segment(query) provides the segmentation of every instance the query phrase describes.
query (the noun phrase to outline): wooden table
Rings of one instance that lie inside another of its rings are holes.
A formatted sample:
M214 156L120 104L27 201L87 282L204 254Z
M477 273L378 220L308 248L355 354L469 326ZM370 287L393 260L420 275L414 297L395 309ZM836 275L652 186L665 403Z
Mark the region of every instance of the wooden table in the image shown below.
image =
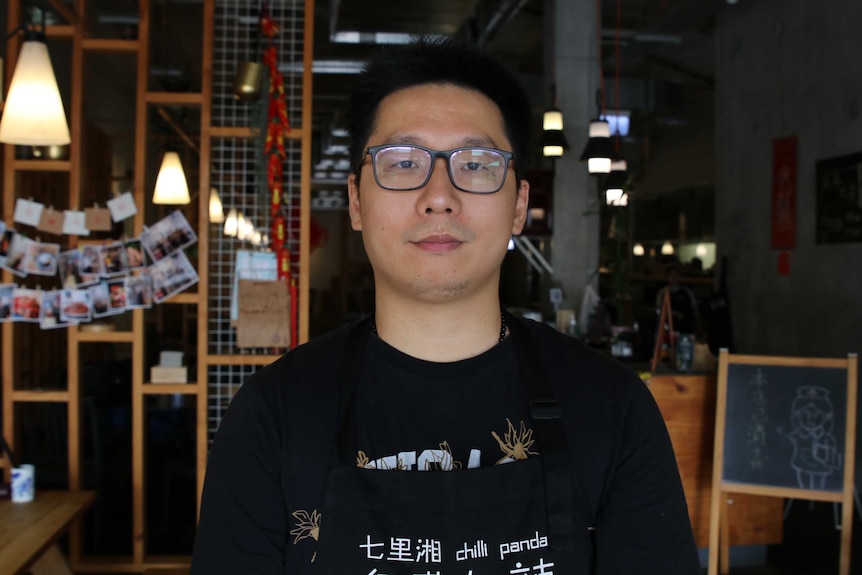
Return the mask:
M69 527L95 500L95 491L37 491L34 501L26 503L14 503L8 500L0 501L0 575L18 575L30 568L33 574L44 573L70 573L63 557L56 545L56 541Z

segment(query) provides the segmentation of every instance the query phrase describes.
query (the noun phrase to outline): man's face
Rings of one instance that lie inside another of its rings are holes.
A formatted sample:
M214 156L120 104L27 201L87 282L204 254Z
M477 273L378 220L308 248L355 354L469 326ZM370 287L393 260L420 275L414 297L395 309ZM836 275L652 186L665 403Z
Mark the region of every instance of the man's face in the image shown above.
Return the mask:
M409 191L391 191L377 187L370 156L366 157L361 169L360 187L352 174L348 181L350 218L353 229L362 231L365 248L375 273L375 288L379 294L431 302L447 301L482 293L497 295L500 267L511 235L520 233L525 221L529 187L525 181L519 185L510 166L502 190L492 194L474 194L460 191L451 183L444 158L436 158L429 182L424 187ZM492 101L479 92L447 84L426 84L393 92L379 104L375 125L366 146L407 143L442 151L467 146L487 147L510 151L512 147L506 136L500 111Z

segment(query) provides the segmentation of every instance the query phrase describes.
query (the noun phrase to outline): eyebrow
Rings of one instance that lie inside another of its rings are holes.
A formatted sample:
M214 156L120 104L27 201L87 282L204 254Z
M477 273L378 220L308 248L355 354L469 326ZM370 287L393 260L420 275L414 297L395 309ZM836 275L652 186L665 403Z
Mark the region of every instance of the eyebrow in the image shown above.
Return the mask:
M453 148L468 147L479 147L496 148L498 147L494 141L488 137L476 136L470 136L459 140ZM396 135L390 138L385 142L388 144L398 144L422 146L426 146L425 140L417 135L408 134Z

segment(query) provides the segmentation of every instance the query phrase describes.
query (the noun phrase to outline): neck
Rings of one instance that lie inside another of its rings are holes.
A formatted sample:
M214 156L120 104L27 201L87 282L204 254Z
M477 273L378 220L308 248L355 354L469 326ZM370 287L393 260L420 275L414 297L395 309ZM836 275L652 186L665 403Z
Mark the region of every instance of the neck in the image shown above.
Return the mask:
M415 358L435 362L452 362L474 357L490 349L499 342L501 325L500 303L497 297L474 301L431 303L412 301L404 302L377 295L376 300L375 320L379 337L400 351Z

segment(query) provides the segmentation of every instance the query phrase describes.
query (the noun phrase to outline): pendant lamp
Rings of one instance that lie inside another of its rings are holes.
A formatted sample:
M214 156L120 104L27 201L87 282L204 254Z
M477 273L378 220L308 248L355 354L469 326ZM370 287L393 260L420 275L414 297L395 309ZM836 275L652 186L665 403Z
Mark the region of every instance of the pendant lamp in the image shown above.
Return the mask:
M620 159L612 161L611 166L611 170L607 178L605 187L606 189L606 205L623 206L627 205L627 195L625 191L625 187L628 181L627 164L625 160Z
M168 150L164 155L158 175L152 200L154 204L170 204L177 205L190 203L190 196L187 182L179 155L176 151Z
M673 255L675 250L671 242L669 241L665 241L661 247L661 254L664 255Z
M642 256L646 253L645 252L644 246L640 243L636 243L633 247L633 255L636 256Z
M224 228L223 231L225 236L232 237L236 237L238 230L238 214L236 209L232 208L229 212L224 224Z
M588 162L588 170L590 174L601 173L609 173L611 170L611 159L614 153L613 146L610 136L610 130L609 123L602 119L595 119L590 122L589 131L589 139L579 160Z
M209 219L211 223L221 223L225 221L225 217L223 209L223 205L216 187L211 187L209 201Z
M65 112L50 59L44 34L33 30L26 30L25 36L11 81L0 124L0 142L11 144L40 146L70 144L70 134Z
M560 157L569 148L568 143L563 132L563 116L561 111L556 109L552 109L545 112L543 116L543 132L540 143L542 147L544 157Z

